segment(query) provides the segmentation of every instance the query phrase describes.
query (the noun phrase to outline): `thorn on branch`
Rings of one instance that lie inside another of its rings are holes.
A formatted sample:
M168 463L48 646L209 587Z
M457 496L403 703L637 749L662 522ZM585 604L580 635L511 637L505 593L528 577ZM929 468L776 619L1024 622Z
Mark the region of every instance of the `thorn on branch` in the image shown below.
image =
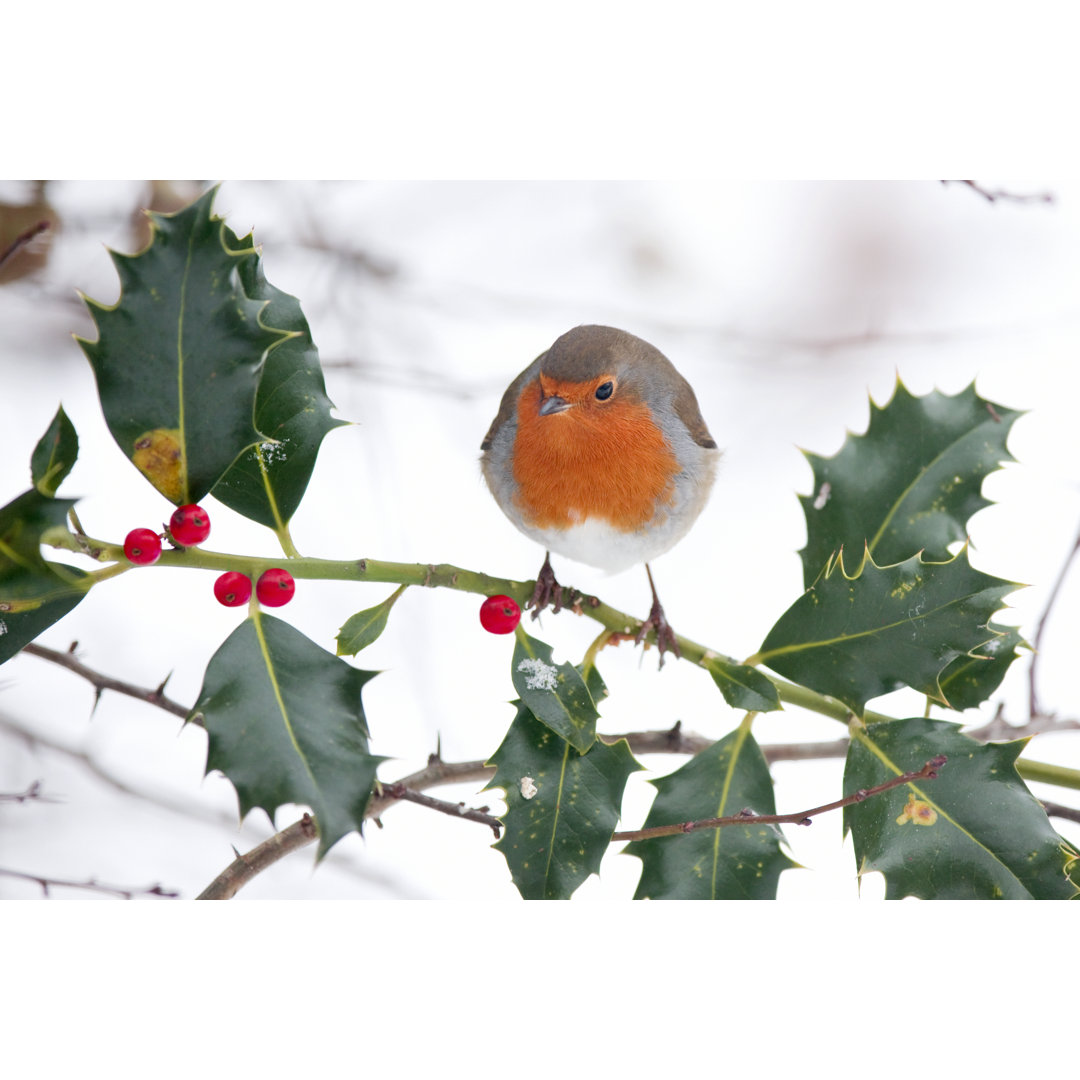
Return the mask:
M84 881L73 881L48 878L32 874L0 868L1 875L35 883L40 887L45 898L51 898L51 888L70 888L105 893L129 900L139 896L155 896L172 899L180 895L178 891L167 889L160 884L143 888L112 886L100 883L94 878Z

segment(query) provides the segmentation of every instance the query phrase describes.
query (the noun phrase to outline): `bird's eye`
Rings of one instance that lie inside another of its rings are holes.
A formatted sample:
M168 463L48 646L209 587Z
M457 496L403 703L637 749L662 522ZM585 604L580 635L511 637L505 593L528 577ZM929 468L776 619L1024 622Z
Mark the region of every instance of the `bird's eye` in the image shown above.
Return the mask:
M614 383L611 381L607 381L598 386L595 392L595 396L598 400L603 401L611 397L614 391Z

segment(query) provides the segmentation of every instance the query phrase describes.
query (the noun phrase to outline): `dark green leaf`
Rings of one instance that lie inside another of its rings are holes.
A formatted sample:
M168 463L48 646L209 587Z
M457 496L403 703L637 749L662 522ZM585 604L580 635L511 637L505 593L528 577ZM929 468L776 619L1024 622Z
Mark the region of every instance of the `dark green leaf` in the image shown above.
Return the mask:
M52 497L65 477L69 474L78 456L78 439L74 427L61 406L57 411L49 427L38 443L31 457L31 472L33 485L43 496Z
M832 459L806 454L814 473L814 493L800 498L806 518L808 541L802 552L805 586L812 586L831 556L842 547L857 552L865 545L878 565L897 563L921 551L928 560L945 561L950 544L966 540L968 518L990 503L981 495L982 480L1002 462L1014 460L1005 445L1012 424L1021 413L981 399L972 386L953 397L935 392L916 398L898 381L892 400L883 409L871 403L870 423L865 436L849 435L841 450Z
M635 899L774 899L780 873L797 865L781 851L782 834L776 825L749 824L711 829L702 829L683 835L633 841L623 850L642 859L642 873ZM659 790L645 823L644 828L736 815L745 808L761 814L776 814L772 782L764 756L749 731L741 727L696 755L673 774L651 781Z
M571 663L553 664L551 646L526 635L519 625L512 662L512 678L514 686L524 702L539 720L581 753L587 752L595 740L595 725L599 715L581 673Z
M1000 636L995 637L975 650L973 655L965 655L951 662L940 675L939 684L952 709L959 710L976 707L986 701L1000 685L1009 667L1016 658L1018 647L1030 648L1015 627L994 625L991 621L987 628Z
M875 723L853 731L845 772L845 791L869 788L918 769L934 756L945 755L948 759L935 779L913 782L844 808L845 829L852 832L859 874L880 870L885 876L888 899L910 896L932 899L1069 899L1078 891L1066 875L1066 866L1077 854L1052 828L1044 811L1019 777L1014 764L1028 740L983 745L959 732L959 725L923 718Z
M376 606L354 614L348 618L337 635L337 656L354 655L375 641L382 633L387 623L390 611L397 600L407 586L402 585L388 598Z
M80 582L87 575L81 570L64 564L50 562L41 557L41 536L49 529L64 529L67 515L75 500L49 498L33 488L0 509L0 663L4 662L77 605L87 592Z
M213 488L214 496L237 512L278 531L292 518L307 488L323 438L328 431L346 422L330 417L331 401L327 396L319 356L298 300L267 282L259 256L250 238L238 239L226 227L225 234L230 249L250 248L251 257L239 265L239 276L247 298L266 303L260 321L290 335L271 347L258 386L255 408L255 427L268 439L246 450Z
M778 710L782 707L776 687L768 677L748 665L740 664L723 657L712 655L705 658L704 665L712 676L727 703L734 708L758 712Z
M633 757L624 738L611 746L597 739L587 753L581 754L536 718L526 706L518 702L518 712L504 740L490 760L497 773L488 786L504 789L508 809L503 819L505 833L496 845L506 859L514 882L524 899L567 899L590 874L597 872L617 823L625 782L631 773L641 768Z
M938 681L946 666L997 637L988 627L989 618L1002 606L1002 598L1019 586L979 572L969 565L966 549L946 563L929 563L915 556L893 566L878 567L865 551L862 563L851 577L846 574L841 553L778 621L751 662L762 663L795 682L838 699L860 716L868 700L907 685L943 704L950 705Z
M261 614L242 623L212 657L193 713L202 713L209 738L206 772L218 769L234 784L238 794L241 819L255 807L262 807L272 819L278 806L292 802L310 806L319 828L319 859L347 832L361 829L380 758L370 754L361 690L374 673L358 670L322 649L283 621Z
M256 257L251 246L229 247L223 221L211 213L214 189L177 214L151 214L153 241L142 253L132 256L111 253L121 284L121 297L111 308L86 299L99 333L98 341L79 340L93 367L106 423L120 448L160 492L177 504L197 501L212 488L241 452L263 439L253 424L256 391L266 350L288 335L268 328L261 317L265 301L247 297L240 276L241 267Z

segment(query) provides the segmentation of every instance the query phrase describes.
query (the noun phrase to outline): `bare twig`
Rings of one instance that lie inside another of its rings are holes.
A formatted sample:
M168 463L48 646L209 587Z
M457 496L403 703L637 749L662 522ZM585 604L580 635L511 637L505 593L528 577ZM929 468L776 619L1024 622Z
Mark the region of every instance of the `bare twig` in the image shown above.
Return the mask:
M0 802L11 802L20 803L31 801L42 803L59 803L61 800L43 794L41 781L35 779L23 793L0 793Z
M939 755L926 763L920 770L903 774L884 783L868 789L861 789L839 800L797 813L761 815L745 809L734 816L719 817L623 832L615 832L611 841L631 841L686 834L696 830L752 824L787 824L810 825L813 817L839 808L858 803L896 787L920 779L934 779L947 760L944 755Z
M35 238L50 227L50 221L42 220L19 235L0 254L0 267L7 263L19 250L28 244Z
M0 875L36 883L40 886L45 897L48 897L50 888L73 888L105 893L118 896L124 899L131 899L137 896L157 896L167 898L175 898L179 896L178 891L166 889L159 884L144 888L131 888L105 885L92 879L84 882L47 878L32 874L0 868Z
M942 184L955 183L965 185L992 204L1002 201L1026 204L1033 203L1053 204L1056 200L1053 192L1042 192L1023 194L1019 194L1000 189L994 190L989 189L972 180L941 180Z
M196 898L202 900L220 900L229 899L255 876L290 853L317 840L316 824L310 814L305 813L301 819L268 839L245 855L237 854L237 858Z
M209 809L186 800L170 798L161 787L138 788L103 766L91 753L30 729L0 711L0 731L22 740L27 746L41 748L65 756L107 786L125 796L147 802L189 819L198 818L217 825L235 826L236 820L235 813ZM60 800L43 797L40 801L60 802Z
M115 691L159 707L185 720L191 711L187 708L168 698L164 693L165 682L153 689L148 689L106 676L82 664L71 651L64 653L30 642L21 651L59 665L79 675L91 683L96 689L95 701L105 689ZM191 722L201 725L201 718L195 717Z
M964 733L980 742L1025 738L1030 736L1055 732L1080 730L1080 721L1072 718L1061 717L1051 714L1037 713L1021 725L1015 725L1008 722L1004 715L1003 706L999 704L994 716L982 726L966 729Z
M1080 530L1076 539L1064 561L1052 588L1045 608L1038 623L1033 645L1033 654L1029 668L1029 716L1033 719L1040 714L1036 685L1037 666L1044 629L1054 604L1067 576L1073 561L1080 549Z
M495 840L500 838L502 825L499 820L487 812L487 808L475 809L468 808L463 802L453 803L431 797L407 787L401 782L389 785L382 785L384 793L392 799L411 802L453 817L458 817L487 825L494 831Z
M1080 823L1080 809L1066 806L1057 803L1042 801L1040 802L1048 816L1055 817Z

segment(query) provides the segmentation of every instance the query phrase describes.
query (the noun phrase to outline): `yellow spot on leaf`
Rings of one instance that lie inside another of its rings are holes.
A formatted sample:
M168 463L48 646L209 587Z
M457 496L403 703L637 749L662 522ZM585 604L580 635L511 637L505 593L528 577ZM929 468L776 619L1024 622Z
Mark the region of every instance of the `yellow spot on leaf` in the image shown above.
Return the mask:
M132 456L133 463L164 496L174 502L178 502L184 497L184 465L178 429L156 429L144 433L135 441Z
M930 826L936 822L938 814L928 803L911 795L902 812L895 822L900 825L910 822L916 825Z

